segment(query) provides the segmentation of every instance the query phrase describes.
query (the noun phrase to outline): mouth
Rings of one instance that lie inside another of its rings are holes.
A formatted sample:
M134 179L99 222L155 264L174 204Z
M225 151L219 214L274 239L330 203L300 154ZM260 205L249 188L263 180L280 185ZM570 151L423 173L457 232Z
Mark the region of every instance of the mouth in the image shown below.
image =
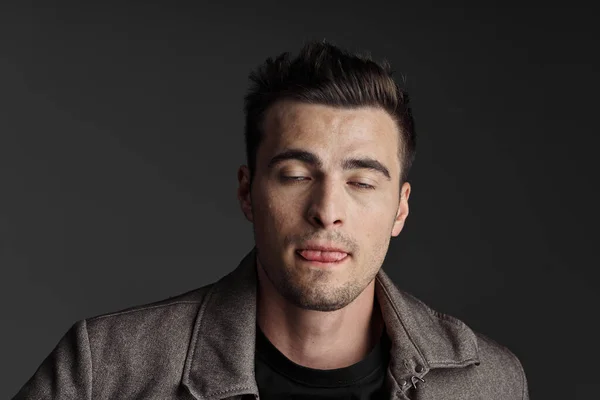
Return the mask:
M348 258L349 254L343 251L333 250L307 249L300 249L296 250L296 254L302 259L309 262L319 265L329 265L338 264L344 261Z

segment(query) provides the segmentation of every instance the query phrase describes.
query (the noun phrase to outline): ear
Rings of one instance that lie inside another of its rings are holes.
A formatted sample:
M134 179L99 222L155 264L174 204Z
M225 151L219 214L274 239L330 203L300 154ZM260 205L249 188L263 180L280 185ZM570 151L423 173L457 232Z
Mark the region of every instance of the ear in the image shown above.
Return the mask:
M395 218L392 230L392 236L395 237L399 235L402 230L404 226L405 221L409 213L409 209L408 200L411 192L411 188L410 183L406 182L402 186L400 192L400 199L397 212L396 218Z
M250 173L249 168L245 165L239 167L238 172L238 187L237 194L241 209L245 216L248 221L253 222L252 203L251 199L250 184Z

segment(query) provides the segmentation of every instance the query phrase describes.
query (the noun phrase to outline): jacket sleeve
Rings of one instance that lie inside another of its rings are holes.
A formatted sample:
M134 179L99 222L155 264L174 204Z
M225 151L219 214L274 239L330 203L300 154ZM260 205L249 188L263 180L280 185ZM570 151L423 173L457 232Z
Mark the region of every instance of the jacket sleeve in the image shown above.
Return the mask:
M92 365L88 334L85 319L73 325L39 367L35 373L12 399L15 400L34 400L91 399L92 383Z
M523 367L522 364L515 354L509 351L509 353L512 357L518 370L521 377L521 387L522 391L521 398L523 400L529 400L529 394L528 383L526 375Z
M521 365L521 370L523 382L523 400L529 400L529 394L528 383L525 372L524 371L522 366Z

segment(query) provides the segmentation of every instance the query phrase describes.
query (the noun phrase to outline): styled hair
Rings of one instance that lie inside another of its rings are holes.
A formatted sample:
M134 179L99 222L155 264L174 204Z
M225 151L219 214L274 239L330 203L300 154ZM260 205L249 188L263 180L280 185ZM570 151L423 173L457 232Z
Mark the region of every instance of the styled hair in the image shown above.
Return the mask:
M351 108L366 106L378 107L386 111L396 121L400 135L398 154L401 169L400 184L406 181L415 156L416 148L416 138L413 119L406 91L397 84L393 77L393 72L387 60L379 63L364 55L351 53L325 41L312 41L305 44L295 59L291 59L288 51L274 58L269 58L249 75L251 84L244 101L246 153L251 183L255 172L257 151L263 135L263 119L270 106L282 100L293 100L308 103Z

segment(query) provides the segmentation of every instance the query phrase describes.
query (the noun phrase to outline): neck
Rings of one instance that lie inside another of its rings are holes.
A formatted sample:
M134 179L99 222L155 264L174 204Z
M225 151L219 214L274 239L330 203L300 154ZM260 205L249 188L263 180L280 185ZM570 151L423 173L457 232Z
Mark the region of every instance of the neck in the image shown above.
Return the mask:
M258 280L257 323L265 335L276 348L289 359L297 364L313 369L333 369L347 367L360 361L368 354L380 338L384 325L380 311L375 298L375 280L373 280L353 302L339 310L326 312L302 309L292 304L282 297L265 274L261 266L257 266Z

